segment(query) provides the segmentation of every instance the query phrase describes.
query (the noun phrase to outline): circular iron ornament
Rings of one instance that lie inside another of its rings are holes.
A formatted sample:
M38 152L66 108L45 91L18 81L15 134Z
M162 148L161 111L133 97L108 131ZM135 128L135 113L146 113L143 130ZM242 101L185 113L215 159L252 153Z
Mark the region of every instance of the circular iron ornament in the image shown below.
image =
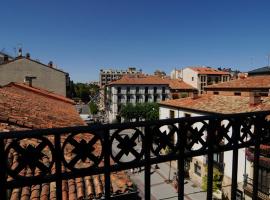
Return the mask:
M111 156L112 158L116 163L123 164L135 162L141 159L144 153L144 145L143 140L144 142L144 136L142 132L138 129L137 128L133 128L131 129L121 129L114 132L111 138L110 142L111 152L112 150Z
M176 153L178 149L177 148L179 145L179 141L180 141L178 133L178 128L174 125L164 125L160 126L155 126L152 130L152 137L153 141L152 146L152 152L157 156L163 156Z
M10 176L16 179L27 179L28 177L25 173L31 169L31 173L26 173L33 177L42 177L51 172L52 167L55 162L55 150L53 145L47 138L38 136L36 137L34 136L30 138L24 138L13 140L8 146L5 151L7 156L11 154L14 159L8 161L7 171ZM24 142L23 145L19 142ZM40 140L42 142L36 142ZM33 139L38 140L34 141Z
M69 135L65 140L62 149L63 162L66 167L72 171L86 169L91 169L98 166L101 161L102 161L103 157L103 142L100 136L96 134L90 133L76 133ZM79 137L81 135L84 137Z
M205 149L207 148L207 144L206 139L207 133L205 136L204 132L208 130L208 124L204 121L199 121L192 123L188 123L186 127L187 135L187 150L191 151L195 151ZM202 126L197 126L200 124ZM196 148L195 146L196 144Z
M246 118L242 120L241 119L240 126L240 132L239 143L244 143L242 144L249 142L253 140L254 136L254 128L255 130L254 118L249 117L247 118Z
M229 119L224 119L220 121L220 124L217 128L215 132L215 140L214 144L218 147L222 147L229 146L233 144L232 136L233 132L233 122Z

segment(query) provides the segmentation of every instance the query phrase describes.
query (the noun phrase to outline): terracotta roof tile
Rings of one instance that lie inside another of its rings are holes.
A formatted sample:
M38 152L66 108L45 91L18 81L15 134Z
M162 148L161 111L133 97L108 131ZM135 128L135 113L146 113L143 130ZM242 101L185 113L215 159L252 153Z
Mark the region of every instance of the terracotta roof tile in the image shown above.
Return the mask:
M237 96L231 96L211 95L202 95L195 99L190 98L186 98L171 100L163 101L159 103L162 106L168 106L182 109L186 109L194 111L210 113L231 114L236 113L240 113L260 111L266 111L270 110L270 97L267 97L263 98L261 103L256 105L250 105L249 102L249 97Z
M108 84L111 85L168 85L168 82L164 79L157 76L147 75L143 75L140 74L136 75L126 75L122 77L123 78L117 80L110 83Z
M180 89L189 90L195 90L197 89L188 84L183 81L176 79L165 79L168 81L170 89L171 89L175 90L173 89L182 90Z
M34 128L64 127L69 126L84 125L86 124L82 121L73 104L60 98L51 97L51 95L43 95L44 91L38 91L19 86L16 84L11 84L7 86L0 88L0 117L1 121L0 126L0 131L19 130ZM95 175L66 180L62 180L62 191L63 199L74 199L101 198L104 194L104 175ZM10 191L9 199L16 200L48 200L46 199L56 200L56 185L55 181L50 183L47 183L23 187L24 188L15 188ZM133 184L130 184L130 180L124 172L120 172L111 175L111 179L116 183L113 183L112 194L129 192L128 191L133 189ZM19 157L17 152L13 148L8 155L8 161L10 168L15 169L19 164ZM25 148L29 145L36 146L41 142L37 139L28 139L20 141L20 145ZM33 171L28 167L27 169L23 169L18 173L22 176L29 176L33 174L37 175L41 172L37 169ZM45 165L49 164L51 157L47 147L42 152L44 155L41 160ZM83 139L89 141L94 136L90 134L80 134L75 138L78 142ZM73 147L69 147L64 153L67 158L71 158ZM100 143L96 143L94 148L99 153L101 149ZM83 163L81 160L76 166L83 167L90 163ZM6 148L13 141L8 139L6 142ZM55 173L55 166L52 166L51 174ZM49 141L53 141L55 137L48 136ZM63 142L67 136L61 136L61 142ZM12 181L12 177L8 177L8 181ZM62 171L68 170L62 166Z
M262 88L269 89L270 87L270 76L264 75L266 76L252 76L245 78L237 79L226 82L221 83L212 85L210 86L208 86L205 88L209 90L214 89L258 89Z
M187 67L193 70L198 72L198 74L202 74L217 75L228 75L231 73L222 71L212 68L208 67L203 67L197 66L199 67Z

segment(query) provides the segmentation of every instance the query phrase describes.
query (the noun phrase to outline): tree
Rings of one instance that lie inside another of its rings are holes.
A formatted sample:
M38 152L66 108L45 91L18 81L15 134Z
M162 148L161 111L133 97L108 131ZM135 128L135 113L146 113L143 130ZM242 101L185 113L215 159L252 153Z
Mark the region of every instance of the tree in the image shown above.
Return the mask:
M98 112L98 107L92 100L89 104L90 112L92 114L97 114Z
M214 192L221 189L222 182L221 178L222 180L222 174L218 169L214 167L213 170L213 190ZM203 178L202 187L203 190L206 191L207 191L207 176L206 174ZM207 168L206 169L207 171Z
M78 83L73 83L71 80L71 90L72 98L80 98L82 101L87 102L90 100L90 95L92 96L96 96L94 95L98 94L99 88L99 86L94 84Z
M147 121L150 120L155 120L159 119L159 108L157 103L145 103L141 104L134 104L136 105L131 104L123 105L125 106L121 107L120 116L124 118L126 122L127 121L130 121L134 119L137 121L139 121L143 119Z

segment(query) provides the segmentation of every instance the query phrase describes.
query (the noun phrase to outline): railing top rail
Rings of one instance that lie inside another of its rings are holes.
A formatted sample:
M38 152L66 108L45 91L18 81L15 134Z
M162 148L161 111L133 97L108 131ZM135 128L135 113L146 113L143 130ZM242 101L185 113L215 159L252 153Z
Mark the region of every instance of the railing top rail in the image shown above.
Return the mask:
M184 122L188 122L193 123L197 121L208 120L212 120L214 119L219 120L228 118L241 117L250 117L256 115L264 115L262 116L270 115L270 111L259 111L257 112L242 113L230 114L216 114L204 116L192 117L186 117L170 119L166 119L150 121L130 122L110 124L96 124L88 126L78 126L58 128L40 129L31 130L17 131L4 132L0 132L0 139L19 138L35 136L41 136L58 134L88 132L92 132L116 129L123 129L141 127L159 125L165 125Z

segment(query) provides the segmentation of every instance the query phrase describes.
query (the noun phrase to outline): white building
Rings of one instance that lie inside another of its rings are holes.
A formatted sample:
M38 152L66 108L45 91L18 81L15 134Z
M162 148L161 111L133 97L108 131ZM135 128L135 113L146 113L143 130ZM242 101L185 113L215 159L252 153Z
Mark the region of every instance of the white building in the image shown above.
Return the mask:
M179 71L177 71L177 77L181 78L183 81L197 89L198 89L199 93L203 93L204 89L206 86L222 82L225 82L230 80L230 73L228 72L220 71L216 69L208 67L203 66L201 67L187 67Z
M107 86L107 100L109 109L108 114L110 123L117 118L122 105L129 103L135 104L136 103L153 102L157 102L168 99L170 94L169 85L168 81L165 80L156 76L133 75L125 76L118 80L111 83Z
M266 110L270 110L270 97L264 97L261 102L261 97L256 95L252 95L249 97L237 96L233 96L211 95L205 94L200 96L196 95L192 97L188 98L164 101L159 103L160 105L160 119L201 116L205 115L226 114L239 113L252 112ZM214 160L224 166L223 172L224 176L223 175L222 186L223 194L230 199L231 194L231 190L232 164L232 151L228 151L221 154L214 155ZM199 185L201 185L203 176L207 175L206 174L207 160L207 156L200 156L192 158L190 165L189 174L192 180ZM244 165L245 161L245 148L238 150L238 178L237 176L238 184L238 189L243 189L243 176L245 173L249 173L253 170L245 169L245 167L250 169L250 165ZM195 123L193 126L194 130L196 128L200 129L202 127L202 123ZM195 149L200 148L200 144L196 144L191 148ZM222 121L222 125L226 126L228 123L228 121ZM204 132L202 138L206 139L206 133ZM231 136L231 129L229 129L228 135ZM247 176L252 177L252 173Z

